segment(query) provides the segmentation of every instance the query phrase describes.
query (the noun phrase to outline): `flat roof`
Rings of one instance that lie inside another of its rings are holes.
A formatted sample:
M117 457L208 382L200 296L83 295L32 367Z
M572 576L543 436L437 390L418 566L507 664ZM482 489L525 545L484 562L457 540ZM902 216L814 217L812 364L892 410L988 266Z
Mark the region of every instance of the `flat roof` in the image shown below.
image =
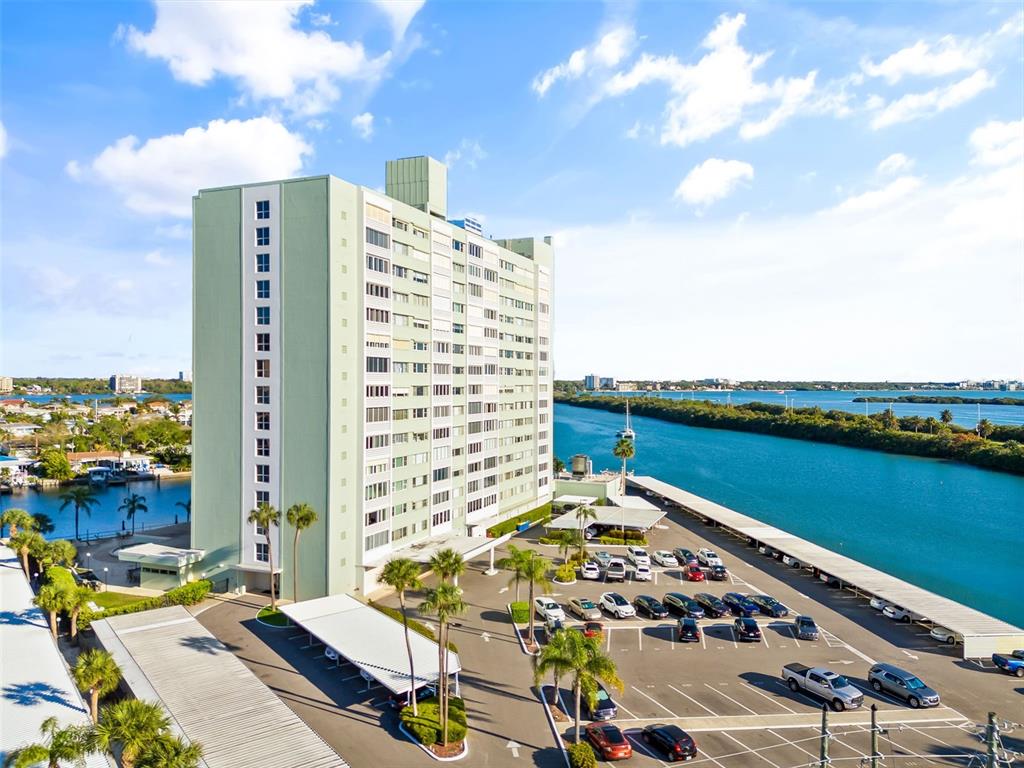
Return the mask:
M39 728L46 717L56 717L61 726L90 724L86 705L72 681L68 667L53 641L45 614L32 604L33 593L14 552L5 546L0 546L0 604L4 608L0 625L0 713L0 763L15 749L40 740ZM86 758L86 768L110 768L111 764L103 754L95 753Z
M558 504L562 505L566 504L585 505L594 504L598 499L598 497L590 496L567 494L563 494L552 500L552 504Z
M588 521L587 525L600 524L610 526L621 526L646 530L651 528L665 516L665 512L652 505L652 509L641 509L611 506L596 506L591 508L597 513L597 517ZM580 521L576 518L575 511L571 511L551 520L545 527L552 529L579 529Z
M402 549L402 556L406 557L420 563L428 563L431 557L442 549L452 549L462 556L464 560L469 561L485 553L501 543L498 539L476 536L469 536L453 533L447 533L430 537L407 546ZM374 568L382 562L395 556L395 552L388 552L364 564Z
M124 679L137 698L161 704L171 717L173 727L184 737L203 745L203 768L249 768L263 765L278 768L347 768L348 764L287 706L225 646L180 605L93 621L96 637L114 657L124 673Z
M281 606L281 610L296 624L397 695L411 690L407 650L403 625L381 612L348 595L340 594ZM409 639L413 656L417 687L430 683L436 683L439 678L438 643L410 630ZM454 674L462 670L458 654L448 650L449 673Z
M660 510L659 507L641 496L633 495L629 495L609 494L607 498L609 502L618 507L624 507L629 509Z
M205 550L181 548L147 542L118 549L117 554L119 561L168 566L180 569L189 564L199 562L205 555Z
M649 476L635 476L627 479L634 485L651 491L685 508L765 544L798 560L801 564L814 567L849 584L923 616L932 622L967 637L998 637L1017 636L1024 644L1024 630L950 599L936 594L879 570L800 538L790 533Z

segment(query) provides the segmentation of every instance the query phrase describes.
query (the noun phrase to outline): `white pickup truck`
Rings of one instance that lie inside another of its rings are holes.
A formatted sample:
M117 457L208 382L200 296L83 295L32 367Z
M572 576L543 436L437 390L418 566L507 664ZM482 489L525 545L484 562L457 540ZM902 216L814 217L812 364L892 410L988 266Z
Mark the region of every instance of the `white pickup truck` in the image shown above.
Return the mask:
M826 702L836 711L859 708L863 703L863 693L855 687L844 677L824 668L811 668L798 663L792 663L783 666L782 675L791 691L796 692L802 690Z

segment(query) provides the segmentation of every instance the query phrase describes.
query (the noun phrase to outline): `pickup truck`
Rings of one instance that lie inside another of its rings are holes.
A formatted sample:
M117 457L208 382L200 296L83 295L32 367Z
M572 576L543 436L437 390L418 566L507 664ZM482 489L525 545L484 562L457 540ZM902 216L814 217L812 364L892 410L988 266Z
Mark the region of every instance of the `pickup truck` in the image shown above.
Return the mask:
M791 691L796 692L802 690L826 702L836 711L859 708L863 703L863 695L860 690L849 683L844 677L824 668L811 668L798 663L791 663L783 666L782 675Z
M1015 675L1019 678L1024 677L1024 650L1016 650L1008 655L992 654L992 662L1000 669L1009 674Z

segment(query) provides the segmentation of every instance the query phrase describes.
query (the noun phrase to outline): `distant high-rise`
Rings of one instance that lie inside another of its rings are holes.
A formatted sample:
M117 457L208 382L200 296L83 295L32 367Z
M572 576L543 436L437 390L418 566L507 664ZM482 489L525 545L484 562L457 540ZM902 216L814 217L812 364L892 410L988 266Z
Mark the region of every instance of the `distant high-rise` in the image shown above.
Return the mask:
M13 378L9 376L0 376L0 394L10 394L13 390Z
M599 388L600 377L595 374L587 374L584 379L584 385L585 389L590 390L595 390Z
M184 382L192 382L193 375L191 370L185 370L179 371L178 380Z
M111 390L118 394L136 394L143 391L142 380L141 376L126 374L114 374L109 379L108 385Z

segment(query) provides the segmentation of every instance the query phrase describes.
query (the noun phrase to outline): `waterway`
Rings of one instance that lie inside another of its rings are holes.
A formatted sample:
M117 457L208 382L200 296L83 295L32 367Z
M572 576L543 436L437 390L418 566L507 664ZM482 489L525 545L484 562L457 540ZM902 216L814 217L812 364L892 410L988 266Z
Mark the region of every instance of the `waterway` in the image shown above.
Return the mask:
M85 403L90 405L98 399L102 405L103 400L108 400L115 397L113 392L92 394L73 394L63 395L50 393L37 395L11 395L10 398L21 399L38 404L48 404L55 400L63 400L70 403ZM135 395L115 395L122 398L128 397L141 401L151 397L158 396L172 402L181 402L192 400L192 393L175 393L159 395L152 393L143 393Z
M637 454L629 469L658 478L930 590L1024 627L1024 603L1021 599L1024 566L1024 478L955 463L747 433L693 427L634 416ZM611 453L622 415L556 403L554 424L555 454L567 463L572 455L582 453L591 456L596 470L621 466Z

